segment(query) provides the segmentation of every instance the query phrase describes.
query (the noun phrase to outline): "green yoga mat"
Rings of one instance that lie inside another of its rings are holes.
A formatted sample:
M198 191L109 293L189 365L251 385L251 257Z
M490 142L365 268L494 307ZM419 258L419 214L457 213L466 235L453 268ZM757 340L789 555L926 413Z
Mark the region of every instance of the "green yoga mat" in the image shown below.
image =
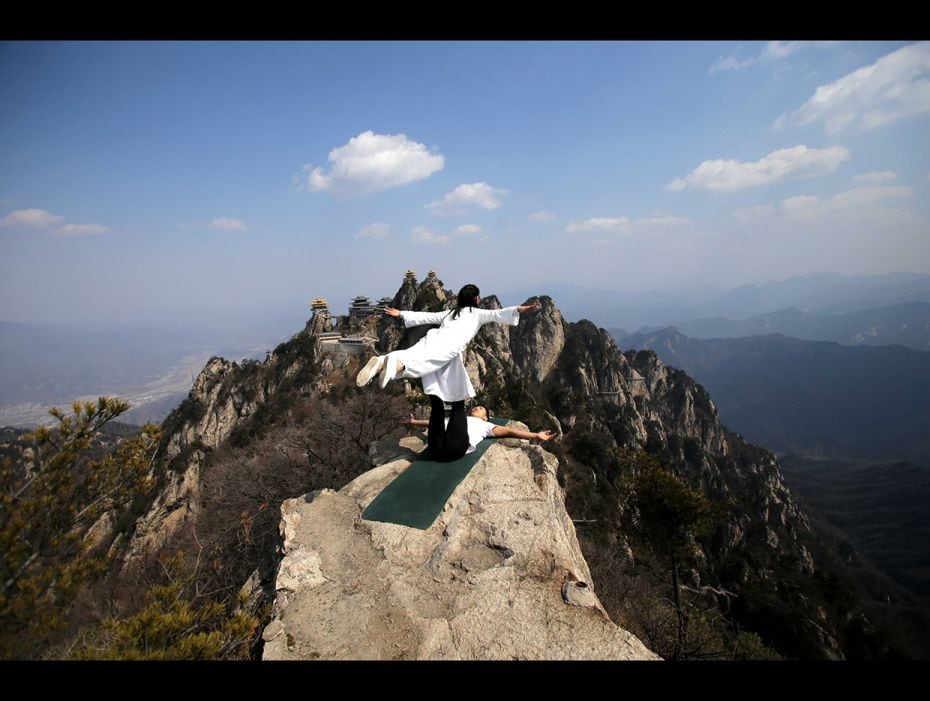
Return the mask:
M483 439L474 451L453 462L438 462L430 460L428 448L421 452L408 468L387 485L362 513L363 519L397 524L426 530L430 527L455 489L494 441L490 439ZM491 418L491 422L502 426L507 423L507 419Z

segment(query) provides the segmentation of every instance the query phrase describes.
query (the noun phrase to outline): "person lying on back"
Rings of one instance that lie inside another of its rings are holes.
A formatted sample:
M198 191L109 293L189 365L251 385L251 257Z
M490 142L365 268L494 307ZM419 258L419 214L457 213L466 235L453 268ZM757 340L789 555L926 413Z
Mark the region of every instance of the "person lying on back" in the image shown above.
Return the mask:
M465 422L461 422L461 417L451 416L447 424L444 418L443 402L430 395L432 406L430 420L416 419L411 415L400 422L408 425L429 427L427 443L432 459L443 462L455 461L464 455L475 451L478 443L485 438L492 437L498 438L511 437L548 441L556 435L552 430L533 432L496 425L488 421L489 415L486 405L478 404L473 407ZM456 402L453 406L453 414L459 409Z

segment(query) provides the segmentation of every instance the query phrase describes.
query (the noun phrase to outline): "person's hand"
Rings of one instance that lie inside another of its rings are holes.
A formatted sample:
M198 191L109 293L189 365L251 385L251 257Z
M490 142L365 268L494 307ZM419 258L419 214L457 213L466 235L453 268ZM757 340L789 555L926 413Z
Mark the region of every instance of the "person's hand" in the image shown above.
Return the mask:
M530 305L522 305L517 307L518 312L522 313L539 310L541 308L541 304L538 302Z
M408 425L412 424L415 419L414 415L411 413L408 417L400 419L399 423Z
M546 430L537 433L536 436L539 440L547 441L555 437L556 434L550 430Z
M392 307L384 307L384 314L393 317L401 317L401 311Z

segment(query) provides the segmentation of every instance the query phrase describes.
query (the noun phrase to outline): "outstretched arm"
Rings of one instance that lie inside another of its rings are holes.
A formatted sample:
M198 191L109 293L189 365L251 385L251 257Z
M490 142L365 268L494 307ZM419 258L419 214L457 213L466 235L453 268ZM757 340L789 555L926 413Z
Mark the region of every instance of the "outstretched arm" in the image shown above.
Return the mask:
M524 305L508 307L497 310L478 310L481 317L481 324L493 322L516 326L519 322L520 314L522 313L536 311L542 306L538 303L530 305Z
M518 307L505 307L502 309L476 309L482 324L486 324L493 321L499 324L506 324L510 326L515 326L520 323L520 314L523 312L533 312L540 308L537 302L536 304L525 304Z
M493 436L500 438L507 437L512 437L528 439L538 439L542 441L548 441L557 435L552 431L548 430L537 432L531 432L507 427L497 426L492 431Z
M448 311L436 312L422 312L404 311L391 307L385 307L384 314L391 317L400 318L404 321L405 327L409 327L427 324L441 324Z
M425 419L415 419L412 414L408 417L400 420L399 423L404 424L415 426L428 427L429 421Z

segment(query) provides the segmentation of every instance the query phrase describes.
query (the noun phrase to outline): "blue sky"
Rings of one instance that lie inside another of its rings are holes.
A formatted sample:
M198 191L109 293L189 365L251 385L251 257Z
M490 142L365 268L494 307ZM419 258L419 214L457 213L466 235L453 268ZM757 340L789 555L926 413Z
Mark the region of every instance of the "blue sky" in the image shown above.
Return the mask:
M393 294L408 266L422 276L433 267L450 288L474 281L485 293L557 282L620 290L645 290L708 285L727 287L823 271L870 273L930 270L930 42L229 42L0 42L0 318L13 322L112 321L152 322L247 319L262 314L306 317L309 299L323 294L337 309L358 292L374 297Z

